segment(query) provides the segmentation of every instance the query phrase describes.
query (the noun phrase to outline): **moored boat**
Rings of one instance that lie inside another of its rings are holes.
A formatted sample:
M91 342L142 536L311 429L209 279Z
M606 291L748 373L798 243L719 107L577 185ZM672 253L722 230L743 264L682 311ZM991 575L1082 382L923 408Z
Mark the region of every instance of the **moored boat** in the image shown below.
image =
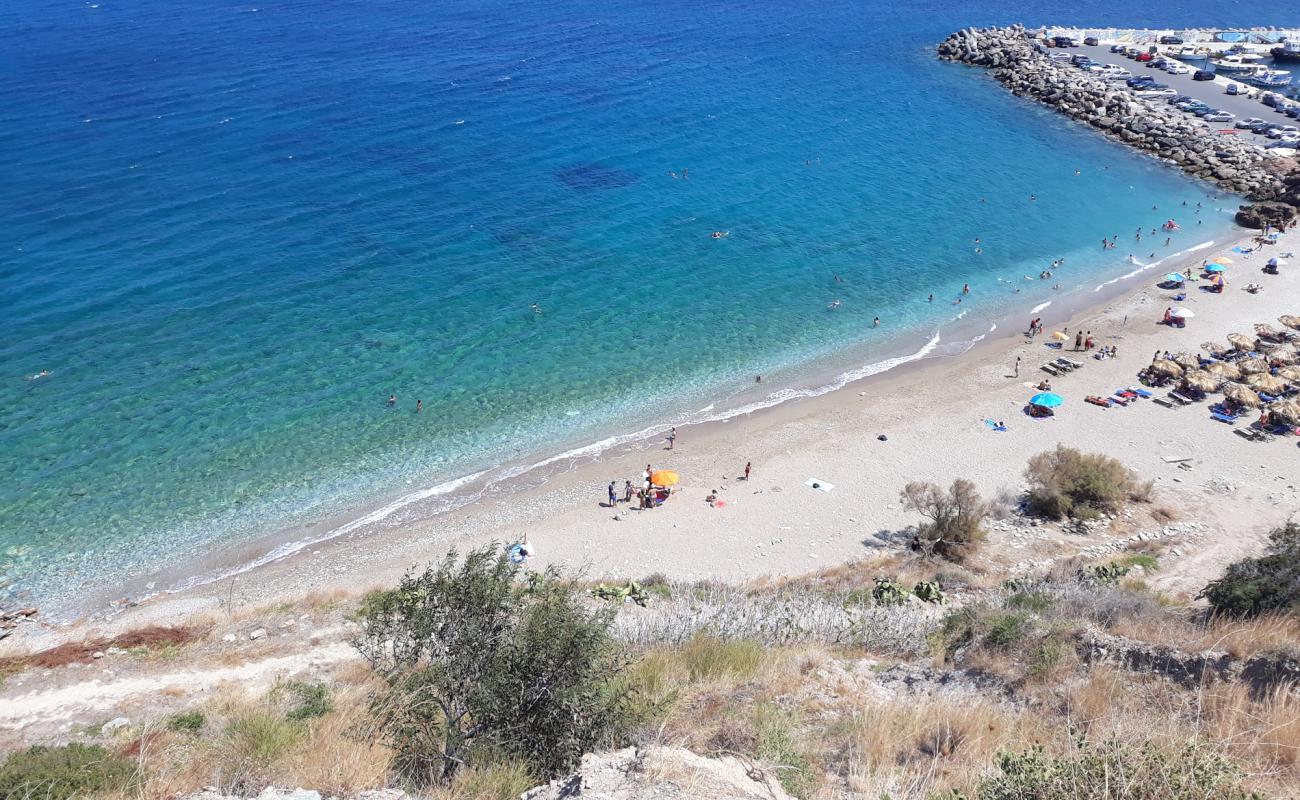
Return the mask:
M1242 73L1253 72L1258 67L1262 66L1263 56L1253 53L1246 53L1242 52L1228 55L1210 61L1216 68L1216 72L1223 74Z
M1271 53L1275 61L1280 62L1300 62L1300 42L1287 42L1278 47L1272 48Z
M1262 67L1252 72L1239 75L1238 80L1263 88L1272 89L1280 89L1291 85L1292 81L1291 73L1287 71L1271 69Z

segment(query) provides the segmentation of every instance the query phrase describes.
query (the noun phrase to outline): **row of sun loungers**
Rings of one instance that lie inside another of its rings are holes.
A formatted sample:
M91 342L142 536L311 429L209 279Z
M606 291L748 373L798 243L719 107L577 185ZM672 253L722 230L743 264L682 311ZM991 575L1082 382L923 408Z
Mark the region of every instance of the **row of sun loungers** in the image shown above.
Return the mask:
M1083 363L1061 357L1041 366L1039 368L1055 377L1059 377L1084 367Z

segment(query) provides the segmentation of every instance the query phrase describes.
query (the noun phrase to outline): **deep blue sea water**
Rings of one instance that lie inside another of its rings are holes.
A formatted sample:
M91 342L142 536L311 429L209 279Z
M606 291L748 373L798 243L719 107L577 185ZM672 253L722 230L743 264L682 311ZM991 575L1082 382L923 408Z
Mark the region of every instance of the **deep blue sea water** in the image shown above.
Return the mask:
M6 591L54 605L118 579L490 467L710 413L810 384L808 363L856 368L918 349L965 311L968 323L1052 299L1049 283L1022 279L1067 256L1054 280L1074 290L1129 271L1125 250L1100 252L1100 237L1162 223L1183 200L1205 199L1206 188L1007 94L978 72L934 61L932 45L959 26L1017 21L1127 25L1300 25L1300 9L1225 4L845 2L389 1L8 0L0 9L0 575ZM1209 211L1174 247L1225 234L1228 214ZM959 308L951 303L966 282L974 291Z

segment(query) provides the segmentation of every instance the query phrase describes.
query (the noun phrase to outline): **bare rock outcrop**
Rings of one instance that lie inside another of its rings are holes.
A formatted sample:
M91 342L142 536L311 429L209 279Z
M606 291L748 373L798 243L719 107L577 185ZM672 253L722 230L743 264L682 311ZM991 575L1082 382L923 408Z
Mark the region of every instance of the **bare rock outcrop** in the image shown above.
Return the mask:
M708 758L680 748L651 747L642 749L632 748L583 756L580 769L572 775L525 792L520 800L559 800L578 796L588 800L746 800L792 800L773 774L755 764L732 757Z

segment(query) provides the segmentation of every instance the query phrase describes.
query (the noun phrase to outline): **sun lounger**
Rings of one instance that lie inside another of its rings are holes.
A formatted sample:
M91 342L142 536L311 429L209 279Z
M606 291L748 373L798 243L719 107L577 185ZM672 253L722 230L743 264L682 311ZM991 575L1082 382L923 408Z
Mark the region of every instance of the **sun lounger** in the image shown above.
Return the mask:
M1183 395L1176 391L1171 391L1168 396L1183 405L1188 405L1193 404L1193 400Z
M1059 369L1050 364L1044 364L1039 368L1055 377L1059 377L1064 373Z
M1052 366L1064 372L1069 372L1075 369L1067 359L1059 358L1051 362Z
M1255 430L1237 429L1234 428L1233 433L1249 441L1254 441L1257 439Z
M1153 402L1159 405L1163 406L1167 408L1174 408L1175 404L1166 399L1157 397L1153 397Z
M1235 425L1236 417L1226 415L1216 411L1211 411L1211 418L1229 425Z
M1270 404L1277 401L1278 397L1262 393L1257 394L1261 400L1266 404Z
M1109 408L1111 404L1108 399L1097 396L1086 396L1085 402L1105 408Z
M1138 387L1128 387L1127 390L1147 399L1152 399L1154 396L1152 392Z
M1071 361L1072 360L1062 358L1060 360L1064 361L1071 366L1076 369L1082 368L1085 364L1085 362Z

